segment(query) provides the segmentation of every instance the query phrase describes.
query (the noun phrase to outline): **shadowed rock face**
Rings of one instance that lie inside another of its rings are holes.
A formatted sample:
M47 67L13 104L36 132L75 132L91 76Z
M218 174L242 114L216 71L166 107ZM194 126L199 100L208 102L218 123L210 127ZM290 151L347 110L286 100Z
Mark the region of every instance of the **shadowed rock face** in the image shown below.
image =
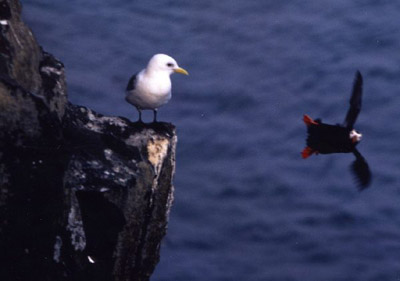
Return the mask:
M15 0L0 1L0 256L2 263L0 270L0 280L89 280L103 281L148 280L159 259L159 247L166 230L169 211L173 200L172 177L174 173L176 137L174 125L166 123L146 124L131 123L127 119L100 115L87 108L73 105L67 101L66 87L63 64L51 55L41 50L31 32L20 19L20 3Z

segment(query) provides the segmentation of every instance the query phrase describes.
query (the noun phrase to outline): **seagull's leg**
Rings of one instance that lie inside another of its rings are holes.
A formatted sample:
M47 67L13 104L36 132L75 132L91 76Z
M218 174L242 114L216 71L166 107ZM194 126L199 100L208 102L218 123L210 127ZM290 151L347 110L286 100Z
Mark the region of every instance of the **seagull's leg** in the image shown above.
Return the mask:
M153 109L154 115L153 123L156 123L157 121L157 108L155 109Z
M141 109L142 108L138 107L137 108L139 114L139 118L138 122L142 123L143 121L142 120L142 116Z

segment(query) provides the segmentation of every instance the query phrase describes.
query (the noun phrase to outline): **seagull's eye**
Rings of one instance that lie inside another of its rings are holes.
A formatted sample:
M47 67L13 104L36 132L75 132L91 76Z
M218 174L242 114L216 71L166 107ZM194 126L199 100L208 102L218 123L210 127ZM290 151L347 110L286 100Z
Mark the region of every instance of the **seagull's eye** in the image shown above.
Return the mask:
M168 68L169 67L173 67L173 63L167 63Z

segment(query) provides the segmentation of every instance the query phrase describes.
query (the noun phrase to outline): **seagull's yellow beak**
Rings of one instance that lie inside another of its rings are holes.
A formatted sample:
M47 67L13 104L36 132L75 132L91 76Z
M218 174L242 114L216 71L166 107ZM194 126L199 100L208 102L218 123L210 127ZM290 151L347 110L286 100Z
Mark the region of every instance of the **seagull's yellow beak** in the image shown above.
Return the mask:
M184 69L180 67L177 68L176 69L175 67L174 72L179 73L186 75L189 75L189 73Z

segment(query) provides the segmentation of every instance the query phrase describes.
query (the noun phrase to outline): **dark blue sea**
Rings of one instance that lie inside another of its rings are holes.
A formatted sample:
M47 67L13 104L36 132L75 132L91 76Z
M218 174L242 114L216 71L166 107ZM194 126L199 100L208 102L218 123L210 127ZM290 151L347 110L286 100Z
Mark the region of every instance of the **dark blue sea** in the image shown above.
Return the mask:
M74 103L88 106L101 113L137 119L137 111L124 101L124 90L131 75L145 66L152 55L159 52L172 55L191 76L173 75L173 100L159 110L159 119L176 124L178 136L175 200L170 217L168 232L163 242L160 261L151 281L389 281L400 280L400 2L385 0L354 0L266 1L257 0L150 1L107 0L66 1L22 0L24 18L43 47L65 63L69 98ZM360 70L364 78L363 107L355 127L364 134L358 148L368 162L373 174L372 185L362 193L357 190L350 169L354 156L350 154L319 155L303 160L300 153L305 146L306 128L301 119L304 113L332 124L341 123L345 116L356 70ZM152 121L152 112L145 112L144 120Z

